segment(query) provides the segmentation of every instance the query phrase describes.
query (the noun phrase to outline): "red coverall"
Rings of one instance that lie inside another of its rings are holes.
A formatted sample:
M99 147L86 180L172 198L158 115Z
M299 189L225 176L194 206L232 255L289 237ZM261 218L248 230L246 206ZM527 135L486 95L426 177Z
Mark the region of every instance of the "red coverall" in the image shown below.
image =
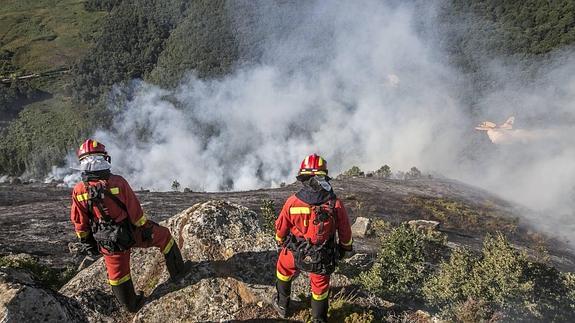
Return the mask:
M138 199L125 179L121 176L112 174L107 181L101 180L112 194L116 195L125 205L128 211L128 214L110 198L104 198L103 203L105 208L109 209L109 216L116 222L120 222L129 217L130 222L136 227L134 231L134 237L136 242L134 246L140 248L157 247L161 249L164 254L168 254L174 243L174 241L168 229L152 221L146 219ZM83 182L78 182L74 188L72 194L71 219L74 225L76 233L79 238L83 238L87 236L91 230L89 222L89 216L87 210L87 206L88 194ZM130 250L110 253L101 247L100 251L104 256L109 282L112 286L117 286L131 279L130 272ZM95 217L100 218L99 210L94 205L93 212ZM97 182L90 182L91 185Z
M319 234L319 224L315 225L314 222L316 215L311 205L304 202L293 195L287 199L275 224L276 230L276 240L281 243L283 242L290 232L297 237L304 238L310 238L313 244L319 244L330 238L335 229L337 230L339 241L339 245L346 250L351 250L353 241L348 215L341 201L337 199L335 205L335 214L337 217L337 228L334 227L334 223L331 217L329 222L324 222L324 234ZM277 278L282 281L290 281L298 271L295 265L293 255L291 251L284 247L280 254L277 264ZM309 274L313 299L320 301L329 297L329 287L330 275ZM328 209L328 202L321 206Z

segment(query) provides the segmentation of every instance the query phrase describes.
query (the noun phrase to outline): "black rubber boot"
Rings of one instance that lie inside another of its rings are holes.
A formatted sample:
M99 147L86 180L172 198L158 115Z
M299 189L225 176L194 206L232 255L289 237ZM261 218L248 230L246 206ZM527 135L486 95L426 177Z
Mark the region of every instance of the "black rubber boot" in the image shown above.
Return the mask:
M180 252L179 248L175 242L169 252L165 256L166 266L168 271L170 275L170 280L175 281L182 277L186 272L186 266L182 258L181 252Z
M116 286L112 285L112 289L113 293L117 299L129 312L134 313L140 309L143 304L144 298L143 294L136 295L133 284L131 279L121 284Z
M327 322L327 317L329 305L329 300L330 299L326 298L322 300L316 300L312 298L311 302L311 306L312 322L315 323L323 323Z
M277 293L273 305L276 310L278 314L281 318L288 318L288 311L291 292L291 281L287 281L276 280L276 289Z

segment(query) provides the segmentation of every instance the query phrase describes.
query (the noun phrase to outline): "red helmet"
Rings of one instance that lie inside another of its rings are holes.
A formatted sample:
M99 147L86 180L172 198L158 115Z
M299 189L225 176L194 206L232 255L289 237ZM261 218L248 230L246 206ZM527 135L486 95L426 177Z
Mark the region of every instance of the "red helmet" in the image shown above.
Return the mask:
M321 156L314 154L308 156L302 161L298 175L299 178L302 175L320 175L327 176L328 172L327 167L327 162Z
M85 157L91 155L98 155L105 156L107 160L109 157L104 145L95 140L91 139L87 139L79 148L77 152L77 156L79 160L81 160Z

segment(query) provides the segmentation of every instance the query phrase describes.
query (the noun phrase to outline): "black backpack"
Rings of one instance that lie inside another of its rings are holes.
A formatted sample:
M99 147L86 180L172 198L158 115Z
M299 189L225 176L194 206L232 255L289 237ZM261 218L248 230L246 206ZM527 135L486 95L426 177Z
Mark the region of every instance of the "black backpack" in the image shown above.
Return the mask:
M93 235L99 246L109 252L118 252L130 249L135 243L133 227L128 218L118 223L113 220L109 215L107 208L104 206L103 201L105 197L109 197L113 201L123 210L128 213L127 209L124 203L113 194L102 184L90 185L86 182L84 183L88 196L88 208L87 208ZM93 213L93 207L97 208L101 217L97 220Z

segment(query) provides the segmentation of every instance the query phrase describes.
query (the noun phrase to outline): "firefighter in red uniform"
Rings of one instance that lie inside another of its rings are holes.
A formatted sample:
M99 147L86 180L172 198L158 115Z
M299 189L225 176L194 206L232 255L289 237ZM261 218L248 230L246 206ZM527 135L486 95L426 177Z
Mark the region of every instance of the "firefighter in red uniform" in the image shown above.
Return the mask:
M79 147L78 156L82 173L82 181L75 185L72 195L71 218L77 235L85 250L94 255L103 254L109 280L114 296L131 312L136 312L143 302L143 294L136 295L130 273L130 248L135 247L143 248L158 247L165 257L166 265L172 281L184 273L185 269L184 263L179 249L168 229L146 218L136 196L127 182L123 177L110 173L110 158L107 153L104 145L94 140L88 139Z
M275 224L276 230L276 240L282 248L277 263L276 274L277 278L276 283L277 296L274 302L274 307L282 318L287 317L291 288L291 281L300 270L308 272L311 284L312 298L311 302L312 318L314 322L327 322L330 274L335 270L336 261L352 250L352 240L351 229L347 213L342 203L336 196L329 182L326 160L314 153L303 160L297 178L304 185L301 190L287 199Z

